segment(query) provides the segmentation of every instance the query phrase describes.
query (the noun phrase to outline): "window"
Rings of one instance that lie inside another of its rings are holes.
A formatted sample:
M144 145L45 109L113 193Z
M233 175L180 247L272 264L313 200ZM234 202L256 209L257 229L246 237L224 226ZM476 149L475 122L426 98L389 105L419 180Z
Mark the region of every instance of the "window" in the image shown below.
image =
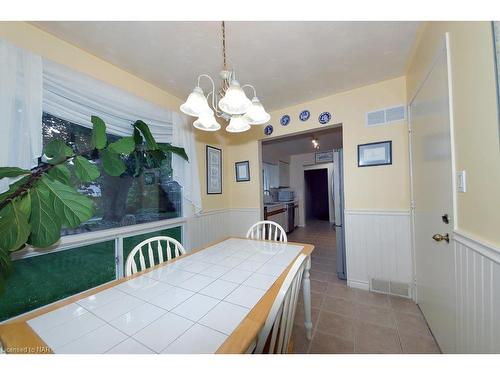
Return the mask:
M133 165L125 160L128 169L122 176L116 177L110 176L103 172L96 181L89 183L82 183L73 175L73 184L80 192L84 193L94 201L96 206L96 215L76 229L62 228L62 235L75 234L149 222L178 217L182 216L182 188L172 177L171 154L159 168L145 170L139 177L133 178ZM91 129L59 118L48 113L43 113L43 141L44 145L55 138L64 139L75 152L79 152L90 149ZM121 137L108 134L108 142L114 142ZM99 165L99 161L97 157L93 162Z

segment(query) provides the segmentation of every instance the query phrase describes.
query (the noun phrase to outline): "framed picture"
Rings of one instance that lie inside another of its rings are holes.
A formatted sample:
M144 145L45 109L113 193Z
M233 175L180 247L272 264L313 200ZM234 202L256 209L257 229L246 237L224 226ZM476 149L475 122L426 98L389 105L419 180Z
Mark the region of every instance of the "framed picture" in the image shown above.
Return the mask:
M243 182L250 181L249 162L250 161L241 161L235 163L236 182Z
M333 151L329 151L327 152L319 152L315 153L315 162L316 164L321 163L326 163L333 162Z
M206 167L207 189L207 194L222 194L222 150L211 146L206 145Z
M392 141L384 141L382 142L378 142L358 145L358 167L367 167L371 166L392 165Z

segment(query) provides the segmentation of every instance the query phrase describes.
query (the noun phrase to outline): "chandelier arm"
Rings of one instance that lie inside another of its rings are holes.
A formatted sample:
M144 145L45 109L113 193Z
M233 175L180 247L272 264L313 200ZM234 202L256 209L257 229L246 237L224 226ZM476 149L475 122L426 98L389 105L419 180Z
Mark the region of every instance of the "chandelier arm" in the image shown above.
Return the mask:
M198 86L200 86L200 81L202 77L208 78L212 85L212 91L207 94L207 99L210 94L212 94L212 105L214 110L217 111L215 104L215 84L212 78L207 74L200 74L198 77Z
M222 111L219 110L215 105L213 99L212 101L213 105L213 109L216 116L218 117L222 117ZM212 99L214 96L214 91L212 91L207 94L207 100L210 95L212 95Z
M254 97L258 96L256 94L256 90L254 86L250 84L246 84L240 87L243 89L247 87L249 87L253 89Z

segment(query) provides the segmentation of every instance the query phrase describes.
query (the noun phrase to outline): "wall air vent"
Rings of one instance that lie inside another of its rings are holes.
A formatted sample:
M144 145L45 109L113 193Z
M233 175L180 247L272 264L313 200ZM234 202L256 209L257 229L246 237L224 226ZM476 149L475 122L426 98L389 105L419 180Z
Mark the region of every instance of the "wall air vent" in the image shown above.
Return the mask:
M387 280L375 279L371 279L370 286L370 291L381 293L399 296L403 297L410 298L410 287L408 283L404 283Z
M388 108L367 112L366 117L366 127L371 127L380 126L386 124L405 120L406 116L406 109L404 105Z

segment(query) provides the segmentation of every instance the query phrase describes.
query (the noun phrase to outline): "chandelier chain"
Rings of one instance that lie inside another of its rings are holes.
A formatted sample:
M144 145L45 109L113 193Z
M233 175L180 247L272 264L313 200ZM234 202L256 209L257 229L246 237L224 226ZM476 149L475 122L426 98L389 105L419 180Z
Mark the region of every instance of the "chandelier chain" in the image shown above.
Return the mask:
M223 69L226 70L227 70L226 57L226 47L225 28L225 23L226 22L222 21L222 37L223 55Z

